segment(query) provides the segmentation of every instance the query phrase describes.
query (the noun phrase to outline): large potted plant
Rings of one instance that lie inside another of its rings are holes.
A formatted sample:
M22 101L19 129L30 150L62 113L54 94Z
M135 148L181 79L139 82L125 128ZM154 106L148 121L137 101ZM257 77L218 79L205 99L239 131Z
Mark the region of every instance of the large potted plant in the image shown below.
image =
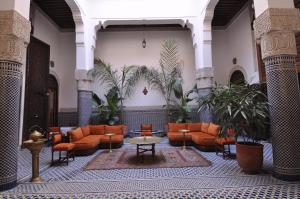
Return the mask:
M109 92L105 95L106 101L106 103L102 100L94 93L93 96L93 107L98 109L98 114L101 124L101 122L106 123L110 125L114 125L118 123L120 119L119 120L120 105L119 107L120 98L116 89L113 88L108 91Z
M270 135L269 130L269 112L267 98L259 89L257 85L232 85L228 87L224 86L216 86L209 95L199 100L200 106L199 111L205 108L208 108L213 111L218 122L222 127L220 132L221 136L229 136L228 133L233 133L237 141L237 161L242 170L247 173L257 173L262 169L263 163L263 145L259 143L259 141L268 139Z

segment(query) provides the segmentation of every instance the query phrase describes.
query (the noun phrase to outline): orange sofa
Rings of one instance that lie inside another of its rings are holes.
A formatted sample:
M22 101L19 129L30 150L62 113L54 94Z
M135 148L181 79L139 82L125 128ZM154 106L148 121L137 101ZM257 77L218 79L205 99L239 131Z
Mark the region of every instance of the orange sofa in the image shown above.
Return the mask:
M198 147L202 149L214 149L214 148L217 143L216 144L216 139L218 136L220 130L220 126L213 123L168 123L167 128L167 133L169 140L170 144L174 145L178 144L182 144L184 139L183 134L183 133L178 131L181 129L187 129L190 131L189 132L185 134L185 139L187 144L193 143L194 144Z
M68 132L69 140L70 142L75 144L75 148L74 149L77 153L80 152L84 153L86 151L97 149L98 146L108 145L109 143L109 136L105 135L107 133L112 133L116 134L112 136L111 140L112 144L118 145L122 145L123 143L124 135L125 135L127 131L127 127L124 125L108 126L110 125L86 125L88 126L79 127L73 130Z

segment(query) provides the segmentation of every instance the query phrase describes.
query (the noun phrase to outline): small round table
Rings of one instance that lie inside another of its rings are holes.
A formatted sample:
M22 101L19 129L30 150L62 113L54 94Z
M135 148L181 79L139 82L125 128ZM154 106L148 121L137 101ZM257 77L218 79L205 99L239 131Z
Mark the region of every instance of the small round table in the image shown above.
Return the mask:
M186 129L180 129L179 132L183 133L183 150L186 150L186 133L190 132L190 130Z
M136 137L129 139L129 143L131 144L135 144L137 147L137 159L139 159L140 154L142 154L148 151L151 151L152 153L152 157L154 161L155 155L155 144L159 143L161 140L161 138L153 136L142 136L140 137ZM144 148L144 146L151 146L151 148Z
M116 135L113 133L107 133L104 135L109 136L109 153L113 152L112 151L112 138L111 140L112 136Z

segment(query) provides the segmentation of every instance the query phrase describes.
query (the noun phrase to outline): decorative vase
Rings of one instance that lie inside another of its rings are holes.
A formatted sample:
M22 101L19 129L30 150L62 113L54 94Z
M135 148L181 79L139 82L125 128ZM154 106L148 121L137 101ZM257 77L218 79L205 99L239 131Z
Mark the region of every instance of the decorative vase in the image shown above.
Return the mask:
M236 143L236 150L237 160L239 165L245 173L250 174L254 174L258 173L262 170L263 162L263 145L258 143L246 142L240 142Z
M36 130L34 130L30 135L30 139L31 139L35 142L42 138L43 136L41 133Z

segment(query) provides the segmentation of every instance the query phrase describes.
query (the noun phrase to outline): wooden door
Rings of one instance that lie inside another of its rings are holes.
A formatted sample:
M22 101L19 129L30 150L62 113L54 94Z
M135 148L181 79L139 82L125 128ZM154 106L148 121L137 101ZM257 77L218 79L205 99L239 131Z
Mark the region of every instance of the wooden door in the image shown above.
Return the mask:
M30 138L28 129L34 125L39 125L42 129L47 130L48 95L47 88L49 71L50 51L50 46L47 44L33 37L32 36L27 50L26 82L25 85L25 96L24 119L23 140Z
M48 77L48 123L47 121L48 127L50 127L58 126L58 84L56 78L52 75L50 74Z

